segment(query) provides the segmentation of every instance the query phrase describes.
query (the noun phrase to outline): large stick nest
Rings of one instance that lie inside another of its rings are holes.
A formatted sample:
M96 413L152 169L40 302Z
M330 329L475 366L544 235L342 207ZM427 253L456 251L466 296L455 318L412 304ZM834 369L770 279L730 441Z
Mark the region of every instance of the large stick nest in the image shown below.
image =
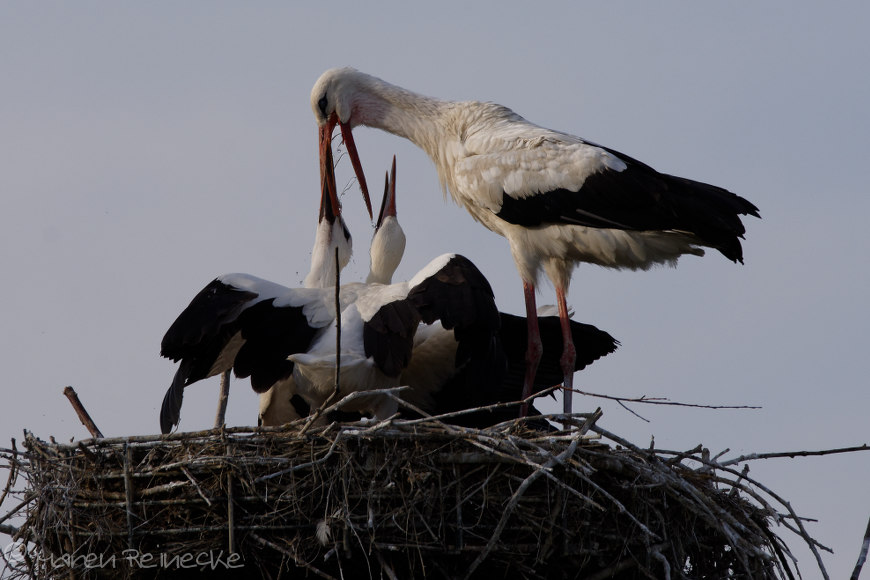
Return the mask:
M716 463L702 447L684 453L639 448L594 425L599 413L561 416L571 427L547 434L528 430L519 420L482 430L454 427L436 420L392 420L379 423L334 424L316 429L303 420L278 428L235 428L164 436L92 439L70 444L43 441L26 432L23 451L5 451L10 468L9 485L22 478L26 487L8 494L21 500L14 511L24 522L15 532L17 550L5 550L6 572L18 578L172 577L198 569L227 577L422 578L792 578L795 562L771 526L789 530L815 546L786 502L742 473Z

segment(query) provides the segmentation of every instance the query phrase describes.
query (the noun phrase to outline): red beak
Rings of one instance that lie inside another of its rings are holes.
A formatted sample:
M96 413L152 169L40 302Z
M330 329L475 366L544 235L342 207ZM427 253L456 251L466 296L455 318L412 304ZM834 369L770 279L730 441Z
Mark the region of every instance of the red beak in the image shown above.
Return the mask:
M319 144L322 188L327 187L326 182L331 180L331 196L334 211L339 212L339 204L335 187L334 168L331 152L331 142L332 134L336 124L340 126L343 139L355 173L360 186L370 219L373 217L371 203L365 178L349 124L340 122L335 114L332 114L324 125L320 127Z
M321 201L319 217L319 222L325 219L330 223L334 223L341 211L341 206L337 196L337 190L335 182L333 159L332 154L331 147L327 147L325 151L325 158L321 164Z

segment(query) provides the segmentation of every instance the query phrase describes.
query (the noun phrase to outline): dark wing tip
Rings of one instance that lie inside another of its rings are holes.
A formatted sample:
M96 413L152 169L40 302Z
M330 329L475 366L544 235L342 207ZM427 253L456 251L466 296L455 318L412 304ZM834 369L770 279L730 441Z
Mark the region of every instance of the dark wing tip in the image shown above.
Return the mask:
M560 322L558 316L543 316L538 318L539 330L542 342L543 350L535 378L534 391L538 392L542 389L562 382L563 378L560 360L563 348ZM502 326L500 337L510 365L505 387L516 389L514 399L518 398L523 379L525 366L524 359L527 346L527 318L501 312ZM620 346L619 342L608 333L590 324L581 323L571 320L571 331L576 353L574 371L580 371L597 360L612 353Z
M165 334L161 342L161 356L175 360L179 360L196 352L203 344L216 339L227 325L232 323L248 302L258 297L257 293L237 288L215 279L203 288L175 320Z
M173 427L177 426L180 420L180 411L182 404L185 384L187 377L187 365L183 362L177 371L172 383L166 393L163 400L160 413L160 423L161 433L166 434L172 431Z
M615 339L607 332L599 329L593 325L576 322L571 320L572 337L575 345L576 356L575 365L575 371L581 370L595 361L616 351L620 345L619 341Z

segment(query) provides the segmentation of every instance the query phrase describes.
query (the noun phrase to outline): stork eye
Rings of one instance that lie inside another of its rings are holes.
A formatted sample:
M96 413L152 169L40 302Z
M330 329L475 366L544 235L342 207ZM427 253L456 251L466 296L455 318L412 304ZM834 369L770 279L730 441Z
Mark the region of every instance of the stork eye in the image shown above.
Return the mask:
M328 100L326 96L321 97L318 102L318 106L320 110L324 117L328 116L326 110L328 105Z

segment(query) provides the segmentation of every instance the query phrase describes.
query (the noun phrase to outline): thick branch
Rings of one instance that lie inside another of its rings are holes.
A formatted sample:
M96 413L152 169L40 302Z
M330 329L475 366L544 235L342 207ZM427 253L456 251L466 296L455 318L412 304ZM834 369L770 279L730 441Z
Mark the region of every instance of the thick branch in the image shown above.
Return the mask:
M230 369L221 374L219 401L214 428L218 429L224 426L225 422L225 416L227 407L230 384Z
M63 393L69 400L83 425L87 428L92 437L97 438L103 438L103 435L97 427L81 403L76 392L70 385L64 388Z

